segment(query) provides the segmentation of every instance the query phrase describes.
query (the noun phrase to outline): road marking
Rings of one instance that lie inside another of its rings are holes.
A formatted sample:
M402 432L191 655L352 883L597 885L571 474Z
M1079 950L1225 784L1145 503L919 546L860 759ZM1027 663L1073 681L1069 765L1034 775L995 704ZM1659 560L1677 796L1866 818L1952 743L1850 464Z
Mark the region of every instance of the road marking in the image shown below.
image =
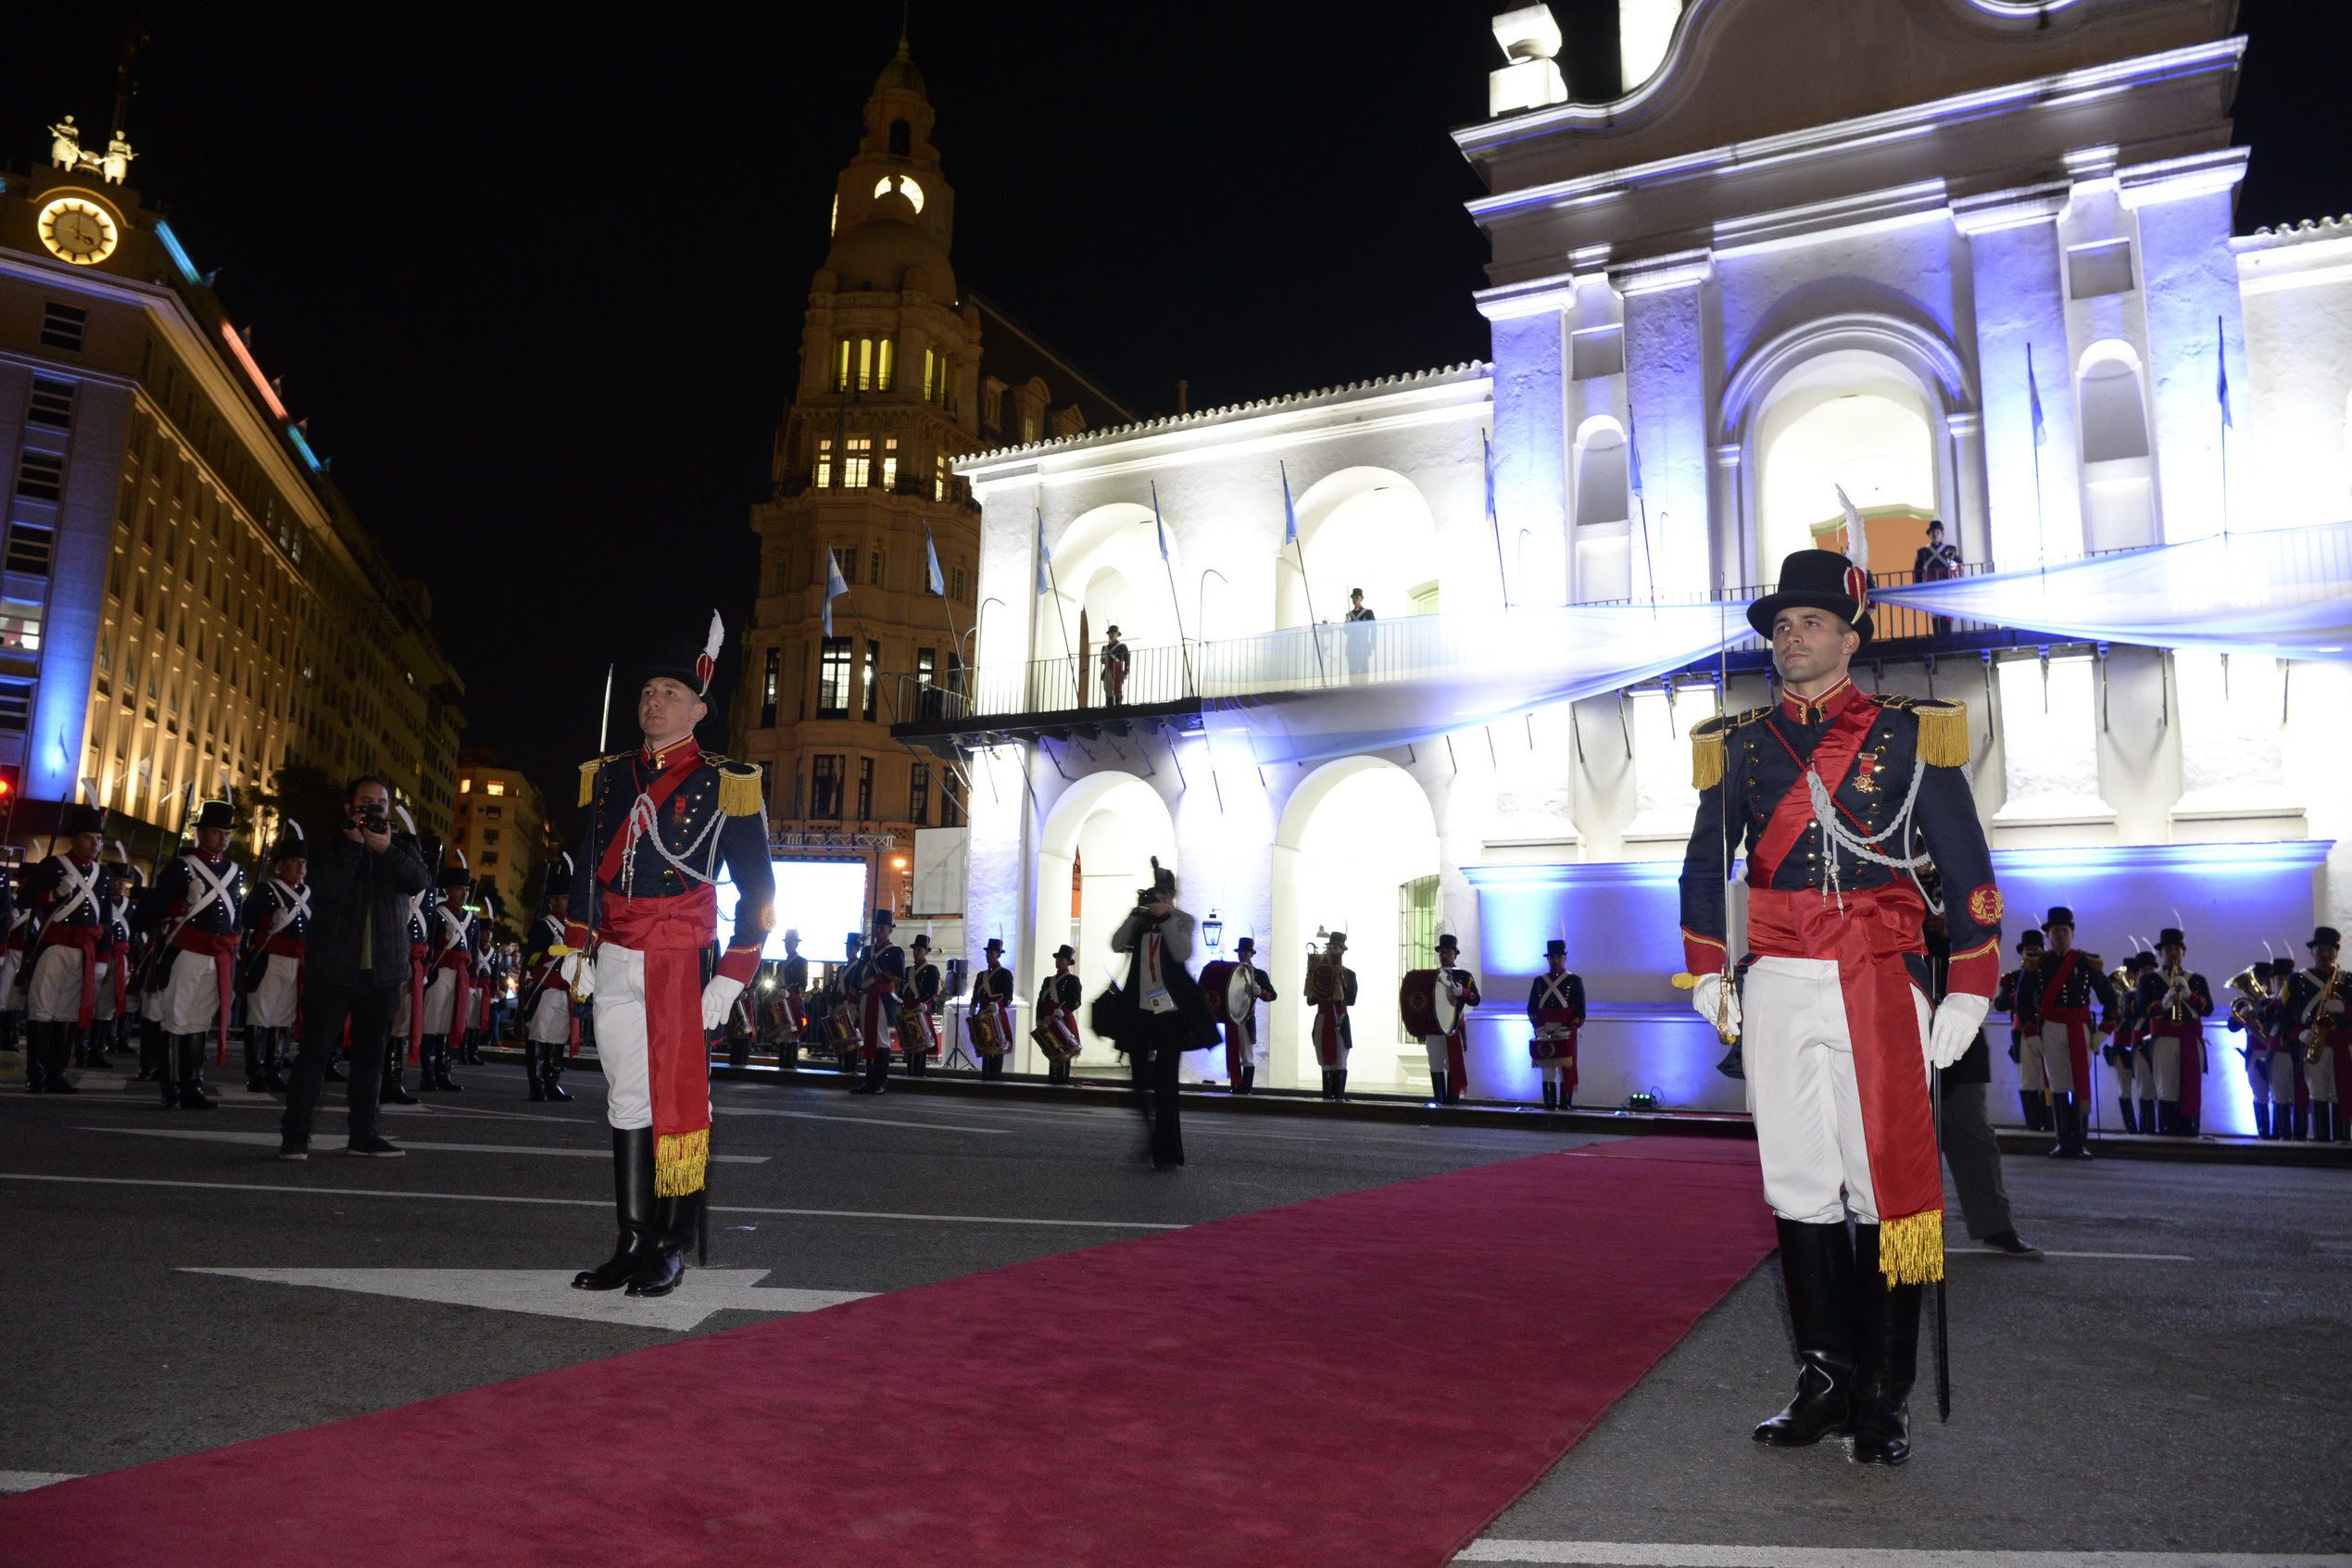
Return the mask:
M1591 1568L2352 1568L2352 1556L2334 1554L2214 1552L2086 1551L1865 1549L1843 1547L1767 1547L1489 1539L1477 1541L1453 1561L1457 1563L1587 1565Z
M92 1125L73 1129L112 1133L120 1135L274 1148L282 1142L279 1133L173 1128L113 1127ZM612 1159L610 1148L571 1148L544 1146L440 1142L409 1140L404 1136L399 1147L415 1151L518 1154L604 1160ZM767 1163L772 1157L714 1154L709 1157L714 1162L758 1165ZM337 1153L337 1145L325 1145L321 1152Z
M0 1495L19 1493L81 1477L74 1473L48 1473L23 1471L0 1471Z
M272 1184L110 1177L0 1172L0 1179L74 1185L102 1185L160 1188L510 1203L611 1209L611 1199L548 1198L502 1193L471 1194L398 1189L358 1189ZM1189 1228L1189 1223L1009 1216L964 1215L913 1212L712 1205L710 1213L917 1222L1130 1231L1169 1231Z
M2196 1261L2190 1255L2044 1249L2044 1257L2063 1259L2191 1262ZM1968 1257L1999 1258L2005 1255L1990 1249L1977 1248L1947 1248L1946 1258Z
M933 1130L967 1132L993 1135L1009 1135L1011 1129L956 1123L904 1121L858 1115L840 1115L778 1109L744 1107L722 1104L713 1107L717 1114L798 1119Z
M690 1269L673 1294L659 1298L629 1298L623 1291L595 1292L572 1288L573 1270L433 1269L182 1268L180 1272L649 1328L670 1332L689 1332L720 1311L739 1310L775 1315L808 1312L866 1298L869 1293L761 1286L768 1269Z

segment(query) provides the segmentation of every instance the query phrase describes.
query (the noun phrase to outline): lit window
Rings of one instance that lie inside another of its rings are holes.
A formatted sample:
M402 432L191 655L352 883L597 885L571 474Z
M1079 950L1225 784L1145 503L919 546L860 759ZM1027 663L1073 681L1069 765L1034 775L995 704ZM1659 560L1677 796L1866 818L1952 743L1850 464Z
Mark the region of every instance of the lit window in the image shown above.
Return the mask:
M922 391L924 399L927 402L934 398L937 377L937 355L936 349L926 346L924 353L924 379Z
M936 458L935 469L934 501L942 501L946 498L949 474L949 459L946 454L938 454Z
M898 473L897 437L884 437L881 481L882 487L894 490Z
M845 337L837 344L836 366L833 389L837 392L848 390L853 341Z
M41 646L41 632L44 609L40 603L11 598L0 598L0 648L35 650Z
M830 436L818 439L816 445L816 456L812 470L811 483L821 488L829 486L832 482L831 469L832 465L833 445Z
M872 439L864 436L850 436L844 441L843 485L852 488L862 488L868 485Z
M924 192L913 179L901 175L885 177L877 182L873 194L877 199L896 185L916 212L920 213L924 204Z
M837 192L833 199L828 220L828 234L837 232L839 198Z
M459 781L457 792L462 795L471 792L472 783L471 778L464 778ZM308 672L306 668L306 677Z
M894 339L885 338L879 341L877 354L877 372L875 383L875 390L886 392L892 390L894 367Z
M502 797L506 792L506 787L502 781L485 781L485 794L494 797Z
M817 706L817 718L845 718L849 708L852 663L851 640L846 637L822 639Z
M872 390L875 342L870 338L858 339L857 391Z

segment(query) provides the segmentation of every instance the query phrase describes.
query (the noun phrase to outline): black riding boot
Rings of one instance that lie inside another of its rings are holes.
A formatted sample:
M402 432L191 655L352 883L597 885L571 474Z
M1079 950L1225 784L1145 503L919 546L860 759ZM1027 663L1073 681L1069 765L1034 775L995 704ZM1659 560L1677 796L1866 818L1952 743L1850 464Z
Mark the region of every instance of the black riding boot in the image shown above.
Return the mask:
M1346 1098L1348 1069L1343 1066L1335 1071L1334 1100L1344 1102Z
M290 1066L292 1031L288 1028L272 1028L268 1035L263 1063L265 1091L273 1094L287 1094L292 1087L285 1074Z
M19 1048L20 1026L24 1021L25 1015L19 1010L0 1011L0 1052L14 1052Z
M922 1077L926 1072L928 1060L927 1055L919 1050L909 1055L906 1064L908 1076Z
M1243 1064L1236 1088L1237 1093L1246 1095L1253 1093L1255 1071L1254 1062Z
M654 1133L648 1128L611 1130L619 1241L612 1257L596 1269L581 1272L572 1282L574 1288L605 1292L627 1286L655 1248Z
M416 1096L409 1092L404 1082L407 1052L407 1043L404 1037L395 1036L386 1041L379 1098L383 1104L411 1105L420 1103Z
M1817 1224L1777 1219L1782 1273L1800 1370L1795 1395L1780 1412L1755 1426L1754 1439L1778 1447L1809 1446L1829 1436L1844 1436L1852 1430L1856 1357L1856 1253L1843 1223Z
M257 1094L264 1092L261 1061L266 1032L249 1023L242 1032L242 1049L247 1092Z
M151 1047L155 1063L155 1080L158 1086L163 1109L175 1109L179 1101L175 1058L176 1038L161 1030L159 1022L149 1022L144 1026L148 1046L143 1046L143 1054Z
M2137 1134L2140 1130L2135 1114L2135 1101L2129 1096L2120 1096L2118 1101L2122 1127L2125 1132Z
M625 1292L632 1297L658 1298L671 1293L680 1282L685 1271L684 1258L693 1242L697 1217L705 1194L698 1191L682 1196L659 1198L656 1203L654 1248L641 1261Z
M877 1050L865 1063L862 1076L856 1087L850 1091L854 1094L877 1094L886 1092L888 1068L888 1057Z
M2052 1102L2057 1142L2050 1152L2052 1157L2068 1160L2088 1160L2092 1158L2085 1147L2082 1103L2073 1095L2053 1095Z
M2166 1135L2178 1135L2182 1132L2183 1126L2177 1099L2160 1099L2157 1102L2157 1131Z
M61 1022L51 1026L54 1032L48 1056L49 1071L44 1092L54 1094L78 1093L78 1087L68 1077L67 1071L74 1039L78 1033L77 1023Z
M176 1036L177 1077L178 1103L181 1109L207 1110L215 1108L218 1102L208 1097L203 1081L204 1052L206 1036L192 1034Z
M459 1047L451 1046L445 1036L435 1062L434 1086L439 1092L449 1093L463 1092L463 1085L454 1081L450 1074L450 1068L463 1060Z
M2159 1123L2158 1109L2159 1102L2153 1098L2144 1097L2139 1099L2140 1123L2143 1132L2151 1135L2158 1131Z
M525 1039L522 1059L528 1090L528 1098L534 1102L544 1101L546 1097L538 1043Z
M2267 1142L2271 1136L2269 1101L2265 1098L2258 1098L2252 1101L2253 1118L2258 1138Z
M1557 1082L1547 1078L1542 1082L1543 1107L1548 1111L1556 1110L1559 1107L1559 1085Z
M1922 1286L1888 1284L1879 1266L1879 1225L1856 1226L1855 1265L1860 1302L1857 1328L1857 1367L1854 1408L1854 1460L1862 1464L1897 1466L1906 1461L1909 1454L1907 1399L1915 1379Z
M420 1094L438 1092L434 1080L434 1066L440 1045L440 1037L426 1034L420 1039L417 1090Z
M48 1073L46 1052L48 1032L51 1025L28 1019L25 1027L25 1066L27 1093L44 1093Z
M87 1037L86 1065L93 1070L107 1071L112 1066L107 1056L107 1035L112 1026L112 1020L94 1022Z
M1447 1074L1442 1072L1432 1072L1432 1103L1440 1107L1450 1103L1448 1090Z
M565 1043L545 1043L535 1048L543 1053L541 1067L541 1080L547 1098L551 1101L570 1101L572 1098L571 1092L561 1087L559 1081L563 1069Z

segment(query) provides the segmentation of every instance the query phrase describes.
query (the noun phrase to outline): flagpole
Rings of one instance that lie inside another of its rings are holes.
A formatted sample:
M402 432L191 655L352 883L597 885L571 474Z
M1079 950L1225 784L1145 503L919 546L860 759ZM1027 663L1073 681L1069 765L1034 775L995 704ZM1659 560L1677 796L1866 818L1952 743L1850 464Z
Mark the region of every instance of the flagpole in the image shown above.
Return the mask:
M1500 534L1499 509L1494 500L1493 491L1492 458L1490 438L1482 433L1486 468L1487 512L1497 555L1499 582L1503 607L1506 611L1510 607L1507 574Z
M2037 520L2037 570L2046 572L2046 524L2044 519L2040 452L2044 437L2043 415L2033 367L2031 342L2026 346L2028 368L2031 454Z
M1303 546L1295 527L1295 512L1287 480L1287 463L1279 460L1277 466L1280 474L1285 501L1287 543L1293 548L1306 600L1305 621L1316 654L1319 677L1327 684L1328 672L1318 625L1314 615L1311 582L1303 558Z
M2230 501L2228 451L2229 436L2233 424L2227 380L2225 323L2222 316L2217 312L2217 396L2219 423L2221 492L2221 534L2226 539L2230 531Z
M1151 490L1155 533L1171 594L1172 606L1176 618L1179 637L1180 655L1185 675L1187 694L1198 696L1189 655L1189 641L1181 617L1180 596L1177 593L1171 562L1167 552L1163 523L1156 493L1156 482L1152 482Z
M1075 654L1072 638L1061 614L1062 598L1050 555L1043 550L1041 508L1033 508L1037 538L1053 606L1055 625L1064 646L1064 657L1071 663L1074 680L1074 707L1085 707L1085 678Z
M935 543L927 521L925 527L926 555L925 558L926 588L930 588L935 582L937 585L936 591L943 602L952 646L959 649L962 646L962 634L957 629L952 610L952 600L947 593L944 576L939 572ZM974 658L976 664L978 650L975 644ZM916 702L919 718L920 696L918 692ZM933 678L936 684L938 672L935 668Z
M1648 580L1651 603L1655 606L1656 598L1654 558L1646 514L1646 494L1641 483L1637 441L1638 433L1629 408L1626 445L1629 457L1628 473L1637 510L1644 550L1645 574Z

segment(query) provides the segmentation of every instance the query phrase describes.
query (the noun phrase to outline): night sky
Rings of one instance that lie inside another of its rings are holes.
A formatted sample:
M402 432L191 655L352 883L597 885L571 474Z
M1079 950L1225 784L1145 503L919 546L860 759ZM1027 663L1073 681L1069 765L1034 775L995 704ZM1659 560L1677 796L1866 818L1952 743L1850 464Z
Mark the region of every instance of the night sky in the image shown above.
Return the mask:
M899 3L748 6L752 19L692 24L701 7L301 7L265 28L242 8L188 4L24 7L0 56L0 162L34 164L56 115L104 122L131 17L147 27L128 131L140 154L132 183L164 210L220 295L400 570L429 583L439 633L468 684L469 739L567 796L573 764L593 747L605 664L699 633L714 604L739 629L757 554L747 524L792 374L809 277L824 257L832 181L855 148L862 103L897 42ZM939 117L934 138L957 194L956 272L1141 413L1172 412L1179 376L1197 408L1483 357L1487 343L1473 307L1484 246L1460 205L1480 188L1445 132L1483 116L1494 0L1401 5L928 4L914 6L912 48ZM2337 0L2246 0L2240 27L2253 35L2236 108L2237 137L2258 149L2239 200L2240 230L2352 209L2337 68L2352 45ZM723 693L705 741L723 744Z

